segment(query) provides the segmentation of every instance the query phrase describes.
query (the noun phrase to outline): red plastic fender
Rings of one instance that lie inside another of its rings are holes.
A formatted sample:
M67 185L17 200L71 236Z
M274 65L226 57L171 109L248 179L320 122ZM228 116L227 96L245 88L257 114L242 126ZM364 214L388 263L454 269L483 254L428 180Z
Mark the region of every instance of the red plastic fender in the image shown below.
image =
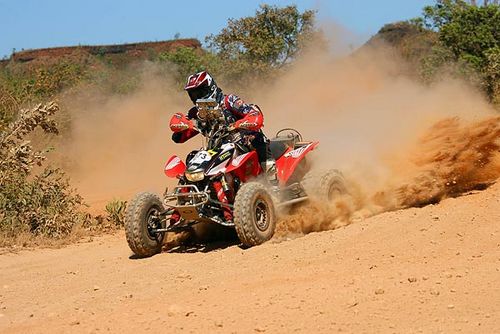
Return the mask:
M280 183L284 185L292 175L295 169L300 162L305 156L309 152L316 148L319 142L312 142L296 149L290 149L282 156L276 161L277 177Z
M178 156L174 155L167 161L165 165L164 172L167 177L174 178L178 178L178 177L183 175L186 169L186 166L184 162Z
M231 162L227 167L225 173L232 173L236 175L242 182L246 182L249 178L258 176L262 171L261 167L259 163L257 154L254 150L236 157Z

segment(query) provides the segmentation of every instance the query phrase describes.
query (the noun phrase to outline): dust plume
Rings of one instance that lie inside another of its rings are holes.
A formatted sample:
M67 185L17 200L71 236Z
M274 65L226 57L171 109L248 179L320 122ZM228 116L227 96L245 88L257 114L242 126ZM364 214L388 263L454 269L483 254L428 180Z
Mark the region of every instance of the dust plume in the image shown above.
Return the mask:
M432 86L424 86L407 75L407 64L390 48L364 48L351 56L340 58L312 52L304 57L266 93L255 94L266 115L266 133L273 132L282 127L296 127L307 140L320 140L320 149L312 155L313 169L337 168L344 173L351 189L351 197L339 199L332 203L315 203L292 210L280 223L278 236L289 233L305 233L335 228L383 211L437 202L444 198L457 195L493 182L500 176L499 146L500 120L497 113L478 91L462 82L447 77Z
M183 111L189 106L174 84L151 64L144 64L138 70L142 71L140 88L128 95L114 95L106 96L96 89L81 91L76 95L69 96L63 101L71 112L71 129L69 139L62 145L65 156L65 166L76 186L87 202L96 210L102 209L107 202L113 199L129 200L135 193L142 191L151 191L161 194L169 181L163 173L163 165L172 153L181 156L201 142L194 138L190 144L178 145L171 141L168 126L169 119L173 113Z
M396 174L399 179L398 186L395 190L396 198L392 200L394 208L402 207L419 206L438 202L443 198L459 195L469 191L486 187L497 179L500 175L500 117L491 117L482 121L462 124L458 118L448 118L436 123L419 139L417 147L408 153L411 160L408 168ZM378 193L376 198L382 201L384 206L390 208L390 204L383 199L385 194Z

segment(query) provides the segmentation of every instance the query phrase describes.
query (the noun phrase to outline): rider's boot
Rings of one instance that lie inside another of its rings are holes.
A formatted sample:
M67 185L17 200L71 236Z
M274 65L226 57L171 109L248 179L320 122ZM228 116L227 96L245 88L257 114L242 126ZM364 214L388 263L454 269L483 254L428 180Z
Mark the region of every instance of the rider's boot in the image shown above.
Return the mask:
M266 177L269 183L273 186L277 186L278 184L276 162L274 159L270 158L265 161L265 162L261 163L262 169L265 171Z

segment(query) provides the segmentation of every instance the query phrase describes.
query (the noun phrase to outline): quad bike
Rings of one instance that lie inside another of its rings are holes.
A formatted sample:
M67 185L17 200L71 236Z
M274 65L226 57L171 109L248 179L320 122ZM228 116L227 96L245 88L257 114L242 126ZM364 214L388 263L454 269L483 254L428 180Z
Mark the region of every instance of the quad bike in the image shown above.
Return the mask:
M199 117L213 123L204 147L189 154L185 164L179 157L174 155L167 161L164 171L167 176L180 180L172 192L165 191L163 201L155 194L145 192L137 195L127 206L125 221L126 238L130 248L137 256L146 257L160 252L166 232L189 231L195 223L208 222L234 228L243 246L249 247L261 244L273 237L277 219L276 208L289 206L305 201L312 197L322 200L330 200L346 191L342 174L336 170L330 170L319 173L311 172L305 156L317 147L319 142L305 141L297 130L289 128L280 130L270 142L270 148L276 163L278 184L272 185L264 178L265 173L259 163L256 152L243 145L241 133L228 127L220 111L210 101L198 100ZM229 202L225 203L218 200L217 192L224 191ZM178 124L194 127L191 120L180 118ZM225 220L223 212L229 209L232 213L233 220ZM169 224L170 218L175 213L181 217L175 224Z

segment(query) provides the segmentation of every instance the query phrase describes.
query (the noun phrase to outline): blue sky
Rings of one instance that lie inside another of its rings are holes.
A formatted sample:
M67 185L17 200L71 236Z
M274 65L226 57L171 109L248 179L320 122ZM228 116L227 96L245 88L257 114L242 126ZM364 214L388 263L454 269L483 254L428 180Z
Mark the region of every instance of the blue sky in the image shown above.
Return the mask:
M84 1L68 0L0 0L0 58L10 55L13 49L17 50L61 46L103 44L117 44L171 39L177 32L182 37L192 37L203 40L206 35L219 32L225 25L228 19L253 15L260 4L264 3L280 5L296 4L300 10L317 9L319 21L332 21L343 26L353 34L365 40L375 33L385 23L412 18L420 14L423 7L434 2L433 0L300 0L293 1L213 0L170 1L166 0L88 0Z

